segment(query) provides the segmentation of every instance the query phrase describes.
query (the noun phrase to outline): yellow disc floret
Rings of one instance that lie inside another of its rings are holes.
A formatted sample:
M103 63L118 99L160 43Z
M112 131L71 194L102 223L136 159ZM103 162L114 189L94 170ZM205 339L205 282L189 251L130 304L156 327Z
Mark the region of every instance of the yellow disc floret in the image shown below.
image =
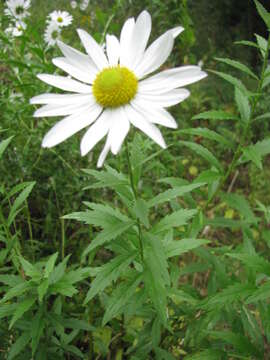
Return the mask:
M106 68L99 73L96 78L93 84L93 93L95 97L97 102L102 106L106 108L115 108L124 105L128 103L133 99L136 94L138 86L138 82L136 77L133 72L125 67L117 66L114 67Z

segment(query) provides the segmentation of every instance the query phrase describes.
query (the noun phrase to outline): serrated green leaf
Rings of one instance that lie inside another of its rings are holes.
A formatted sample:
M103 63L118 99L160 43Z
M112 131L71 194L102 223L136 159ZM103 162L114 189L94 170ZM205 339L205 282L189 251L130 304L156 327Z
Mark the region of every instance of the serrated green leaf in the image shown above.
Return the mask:
M239 301L243 301L250 296L254 292L255 288L250 284L246 284L236 283L232 285L231 285L224 289L219 293L215 295L208 298L201 306L203 309L208 310L220 308L227 306Z
M233 148L234 145L232 141L230 140L228 140L223 136L212 130L205 128L191 128L189 129L184 129L179 131L180 133L198 136L201 136L210 140L212 140L224 145L225 146L229 148Z
M259 47L255 42L244 40L240 41L233 42L237 45L242 45L252 47L259 48Z
M46 279L42 281L40 285L39 285L37 289L39 300L41 303L44 297L47 292L49 286L49 282L47 278Z
M20 319L24 314L26 312L32 307L35 302L36 299L33 297L29 298L28 298L18 304L17 305L16 309L12 318L9 325L9 329L11 329L16 321Z
M7 317L9 317L13 315L17 307L17 304L15 303L11 304L8 304L0 305L0 319Z
M152 273L151 267L147 264L144 270L144 281L146 290L148 294L148 295L153 303L158 315L161 322L165 327L167 324L167 292L163 281L157 275Z
M248 304L255 303L259 301L266 301L270 296L270 283L268 282L267 282L263 284L257 289L254 289L254 290L250 295L245 302Z
M270 119L270 112L263 114L258 116L253 119L255 121L259 120Z
M136 199L134 203L134 205L133 210L136 216L146 228L150 228L148 227L150 226L148 217L149 215L149 203L142 199Z
M182 187L177 187L168 190L155 196L152 200L148 201L148 207L152 207L165 202L168 202L176 198L192 191L206 184L202 182L203 183L197 183L188 185L180 186Z
M244 263L246 267L251 269L255 271L256 272L265 274L269 276L270 274L270 264L268 261L256 254L253 255L240 253L228 253L227 256L238 260Z
M255 147L253 146L248 146L250 147L243 148L243 154L246 159L251 161L261 170L263 169L262 160L262 159L261 155L257 152Z
M242 122L246 124L250 121L251 111L251 110L248 98L239 88L235 87L235 99L239 112L241 116Z
M58 252L57 252L50 256L50 257L47 262L45 266L44 273L44 278L48 278L50 274L53 270L55 265L56 260L58 256Z
M218 170L219 170L222 174L223 170L222 166L216 157L206 148L199 144L191 142L183 141L179 141L179 144L187 147L203 158Z
M36 280L40 279L42 275L40 271L28 261L21 256L20 255L19 260L22 266L24 272L26 276L33 278L35 280Z
M192 305L195 305L200 301L189 294L182 290L178 289L171 289L169 292L169 296L178 306L179 302L186 302Z
M165 217L157 224L152 229L153 233L159 233L170 229L173 227L178 227L187 224L187 221L194 217L197 212L198 211L194 209L192 210L181 209Z
M138 286L142 280L142 275L137 273L134 277L119 286L110 297L110 300L106 307L106 309L102 322L102 326L105 326L107 322L111 320L113 317L117 315L135 293Z
M211 241L203 239L199 239L189 238L191 239L185 238L187 239L183 239L176 241L171 242L166 248L166 254L168 258L175 256L178 256L186 252L196 248L202 245L207 244Z
M30 290L33 286L28 283L26 281L22 283L17 285L9 290L0 301L0 303L6 302L7 301L15 297L23 295L26 291Z
M244 196L239 194L231 193L227 193L221 195L222 200L226 202L229 206L230 207L235 209L236 210L248 221L255 224L257 223L257 220L248 202Z
M134 224L134 221L130 221L125 223L121 222L116 222L114 225L107 227L99 233L85 250L83 254L83 256L85 256L91 251L97 247L109 242L128 231Z
M266 56L267 47L267 43L266 39L265 39L261 36L257 34L255 34L258 46L260 50L261 54L263 58Z
M217 171L208 170L204 170L206 171L201 172L198 177L194 180L194 183L212 183L216 181L220 180L221 176Z
M33 357L36 352L37 348L39 344L40 339L42 336L44 331L45 325L45 320L43 316L42 309L40 308L32 320L31 327L31 339L32 337L31 345L32 351L32 355Z
M270 15L264 7L259 1L255 0L254 1L256 5L257 10L261 18L262 18L266 25L269 31L270 31Z
M29 332L25 331L16 341L11 347L10 350L8 354L8 358L6 359L10 360L14 359L19 353L21 353L30 341L31 337L31 335Z
M209 111L203 112L192 117L192 120L202 119L211 120L238 120L238 118L236 115L220 110L213 110Z
M77 293L78 293L78 291L73 285L68 282L61 279L57 282L50 286L50 293L57 294L61 294L68 297L71 297Z
M18 213L19 208L29 196L35 184L35 182L31 182L29 185L29 183L15 200L11 208L10 212L8 216L8 226L10 226L17 215Z
M4 152L13 138L15 136L12 136L7 139L1 141L0 144L0 160Z
M245 65L238 61L226 58L220 58L216 57L215 59L220 62L222 62L239 70L249 75L255 79L258 80L258 77Z
M100 293L109 285L113 282L116 281L119 276L128 268L130 264L135 258L137 254L131 254L128 258L126 254L124 255L120 255L115 258L108 263L100 267L99 271L94 281L93 281L84 301L84 304L86 304L94 297L99 293Z
M236 78L231 75L225 73L212 70L210 71L228 82L234 86L238 88L242 91L242 93L246 95L247 96L249 96L249 92L248 91L244 85L240 80Z
M208 333L212 338L219 339L229 344L234 346L234 348L238 350L241 354L260 356L260 354L257 350L251 343L248 338L241 334L235 333L228 331L208 331Z

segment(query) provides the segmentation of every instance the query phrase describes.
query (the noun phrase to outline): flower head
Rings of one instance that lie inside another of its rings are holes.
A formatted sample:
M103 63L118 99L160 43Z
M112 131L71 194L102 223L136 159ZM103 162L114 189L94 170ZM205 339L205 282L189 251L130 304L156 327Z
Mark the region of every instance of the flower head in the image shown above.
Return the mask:
M6 4L7 8L3 11L6 15L16 19L21 20L28 16L30 14L28 10L30 8L31 2L30 0L7 0Z
M42 144L43 147L52 147L62 142L85 127L90 126L84 135L81 142L81 154L86 155L100 140L106 136L105 144L98 160L98 167L102 166L109 151L115 154L119 153L122 144L129 131L131 124L139 129L162 147L166 147L162 134L156 124L176 129L177 124L166 108L177 104L186 99L190 93L182 87L195 82L205 77L206 73L197 66L185 66L162 71L157 74L148 76L156 70L166 61L172 50L175 37L183 31L183 27L177 27L167 31L147 47L151 29L151 17L147 11L143 11L136 20L132 17L126 21L122 29L119 40L113 35L106 35L106 55L98 43L87 33L79 28L78 34L87 53L86 55L61 42L58 44L64 56L53 59L53 63L58 67L74 78L45 74L38 75L39 79L50 85L72 93L70 94L42 94L31 99L31 104L46 104L34 113L34 117L59 116L66 116L46 134Z
M66 11L60 11L56 10L49 14L49 20L47 20L51 23L53 23L60 27L64 27L68 26L72 23L73 17Z
M49 45L47 46L54 46L61 37L61 30L58 26L58 25L54 23L50 23L45 30L44 37L45 42Z
M26 24L22 21L16 21L15 25L11 25L5 30L6 34L10 34L14 37L18 37L21 36L26 28Z

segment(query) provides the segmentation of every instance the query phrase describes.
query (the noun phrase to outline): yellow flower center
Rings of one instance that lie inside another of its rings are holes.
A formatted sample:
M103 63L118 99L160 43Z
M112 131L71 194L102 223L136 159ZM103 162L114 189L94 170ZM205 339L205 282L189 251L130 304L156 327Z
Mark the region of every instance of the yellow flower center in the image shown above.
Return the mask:
M114 67L106 68L99 73L98 74L93 84L93 93L95 97L97 102L102 106L106 108L115 108L124 105L128 103L133 99L136 94L138 86L138 81L134 73L125 67L116 66Z
M61 23L63 22L63 18L62 17L58 17L57 20L60 24Z

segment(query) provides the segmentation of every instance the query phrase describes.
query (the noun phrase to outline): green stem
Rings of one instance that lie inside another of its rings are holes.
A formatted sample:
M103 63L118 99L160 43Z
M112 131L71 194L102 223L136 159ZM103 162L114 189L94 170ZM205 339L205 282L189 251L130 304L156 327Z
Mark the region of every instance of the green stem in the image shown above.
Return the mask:
M137 190L135 184L130 157L129 152L128 143L126 140L126 153L128 166L128 170L129 174L130 182L133 194L134 194L134 198L137 200L138 199L138 195ZM142 262L143 264L144 258L143 242L142 233L142 226L139 218L138 217L136 221L137 225L139 238L140 252Z
M235 168L236 166L242 151L242 147L243 147L246 141L246 138L250 129L251 124L252 122L252 118L256 108L259 98L262 88L264 78L264 74L267 66L268 57L270 48L270 35L269 35L267 43L267 47L264 58L261 74L256 93L260 94L259 95L253 102L252 105L251 110L250 119L244 130L243 134L242 139L239 143L234 155L232 161L219 185L214 193L211 198L210 197L203 208L203 210L207 209L207 208L212 201L217 195L228 178Z

